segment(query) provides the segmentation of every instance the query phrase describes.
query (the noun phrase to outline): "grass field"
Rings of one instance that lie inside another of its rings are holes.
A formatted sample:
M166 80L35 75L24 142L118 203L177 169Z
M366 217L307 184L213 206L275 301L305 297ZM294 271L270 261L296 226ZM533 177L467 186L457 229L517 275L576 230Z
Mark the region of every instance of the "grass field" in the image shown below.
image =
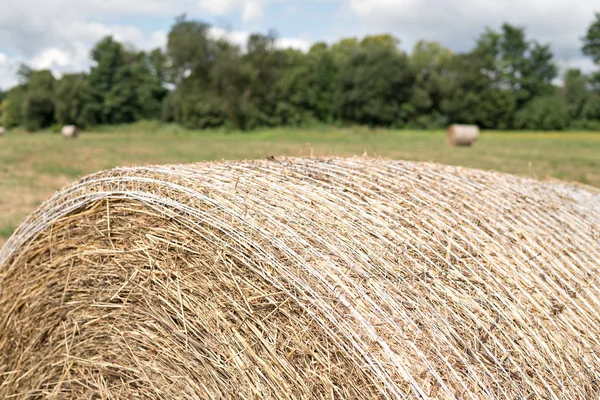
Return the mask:
M92 132L86 132L76 140L64 140L58 134L13 132L0 137L0 245L27 214L59 188L85 174L118 166L163 163L185 163L208 160L255 158L286 155L291 156L358 155L381 156L398 159L428 161L501 171L540 179L553 178L579 182L600 187L600 133L579 133L485 132L473 148L450 148L446 146L444 132L387 130L356 128L273 129L247 133L238 132L226 133L218 131L198 132L186 131L174 126L146 122L122 127L99 128Z

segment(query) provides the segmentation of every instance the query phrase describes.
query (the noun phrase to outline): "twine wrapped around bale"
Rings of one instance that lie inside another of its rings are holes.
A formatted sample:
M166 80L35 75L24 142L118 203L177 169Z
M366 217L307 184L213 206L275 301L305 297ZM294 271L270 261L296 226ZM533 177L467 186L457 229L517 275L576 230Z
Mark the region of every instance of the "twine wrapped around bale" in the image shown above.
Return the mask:
M479 127L475 125L463 125L455 124L449 126L447 130L447 141L450 146L470 146L478 139L479 135Z
M230 162L115 169L86 177L55 195L24 221L0 252L0 398L185 398L304 399L308 398L565 399L593 399L600 393L600 195L597 191L535 181L513 176L447 166L383 160L333 158Z

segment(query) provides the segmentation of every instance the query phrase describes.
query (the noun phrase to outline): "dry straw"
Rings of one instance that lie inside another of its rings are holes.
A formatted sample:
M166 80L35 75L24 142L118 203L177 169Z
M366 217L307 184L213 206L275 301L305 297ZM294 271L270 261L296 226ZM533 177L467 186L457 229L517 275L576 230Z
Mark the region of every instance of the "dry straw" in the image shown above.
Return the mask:
M597 191L488 172L430 164L364 159L288 159L115 169L86 177L49 199L19 227L0 253L0 398L187 399L429 398L444 399L597 399L600 392L600 195Z

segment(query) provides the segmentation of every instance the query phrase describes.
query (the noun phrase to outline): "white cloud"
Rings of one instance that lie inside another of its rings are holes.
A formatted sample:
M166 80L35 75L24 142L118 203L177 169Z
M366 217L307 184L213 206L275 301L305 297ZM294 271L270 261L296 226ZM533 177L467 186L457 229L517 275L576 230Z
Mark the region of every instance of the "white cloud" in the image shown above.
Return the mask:
M210 34L213 38L218 39L225 39L232 43L233 43L241 47L244 47L250 35L248 32L227 30L222 28L213 27L210 30Z
M221 16L225 15L235 10L241 10L242 18L245 22L259 19L262 17L264 9L269 2L268 0L199 0L197 4L200 9L204 10L216 15Z
M221 28L213 27L210 32L213 37L218 38L225 38L231 42L237 44L244 49L251 32L243 31L234 31L226 30ZM309 40L301 38L281 37L283 38L278 38L276 43L278 48L292 48L304 51L308 51L313 43Z
M4 8L0 14L0 55L0 87L5 89L16 83L15 72L21 62L25 62L36 68L49 68L58 76L67 72L87 71L91 65L89 54L92 47L98 40L107 35L112 35L118 40L129 46L142 50L148 50L166 46L167 33L163 31L145 32L132 24L111 22L116 20L125 22L128 16L176 16L186 12L203 11L218 16L222 16L235 11L240 11L243 21L256 21L261 18L266 6L270 3L283 0L118 0L19 0ZM309 41L295 38L283 38L279 40L279 46L305 49L309 47ZM245 30L227 32L228 38L243 47L249 35Z
M280 38L278 41L278 46L281 48L291 48L307 52L310 48L312 46L313 42L309 40L301 38Z
M17 80L16 73L19 65L19 61L13 58L8 57L5 53L0 53L0 89L5 89L14 85L17 84Z
M94 44L103 37L109 35L131 47L142 50L148 50L166 45L166 33L161 31L145 34L136 27L123 25L113 25L96 22L86 22L78 20L68 21L63 20L59 23L51 22L47 23L44 31L38 32L36 25L31 25L22 30L0 29L0 44L9 43L16 47L17 55L0 60L0 88L6 88L16 84L14 73L20 63L24 62L37 69L50 69L58 76L68 73L88 70L91 66L90 51Z
M587 73L593 71L597 70L598 67L594 64L590 58L578 57L580 58L572 58L567 60L557 59L557 65L561 73L558 80L562 80L562 74L568 69L579 69L582 71Z
M406 49L410 50L418 39L436 40L455 50L464 51L472 48L477 37L482 33L486 26L496 29L504 22L526 27L528 36L543 43L550 42L557 58L564 63L573 63L582 57L579 50L581 46L580 38L592 21L596 11L600 11L599 0L426 0L346 0L349 8L364 26L360 27L370 32L391 31L401 39Z
M86 70L90 67L89 53L91 48L101 37L111 34L117 39L136 48L145 50L166 46L166 31L144 31L134 23L127 23L128 17L174 17L186 12L194 16L228 17L239 14L243 22L241 29L231 31L215 28L212 33L223 35L243 47L249 35L249 30L265 30L269 27L286 29L286 18L302 18L308 28L302 35L330 42L344 35L359 36L372 33L391 32L401 39L403 48L409 51L418 39L436 40L456 51L469 50L487 25L496 29L505 21L527 28L528 37L551 44L559 64L563 68L577 66L589 72L594 66L580 54L580 39L591 22L595 11L600 11L597 0L311 0L315 2L339 2L338 11L330 15L331 25L310 26L311 15L302 14L306 3L287 0L18 0L3 8L0 17L0 85L4 89L16 82L14 74L20 62L26 62L37 68L49 68L56 74ZM267 7L284 2L295 10L292 16L285 14L273 24L264 20ZM312 41L299 37L284 36L278 40L278 46L308 50Z
M87 70L90 66L89 54L92 47L102 36L113 35L117 39L133 47L144 50L160 47L166 45L166 33L161 31L146 33L134 26L121 23L105 22L116 20L126 20L127 16L150 16L179 15L191 6L196 0L89 0L85 1L73 0L19 0L11 3L10 7L3 7L0 17L0 51L4 51L6 59L0 61L0 88L6 88L15 84L14 72L22 61L36 68L49 68L57 75L67 72Z
M31 66L36 69L49 69L55 67L64 67L68 65L71 61L72 55L65 51L61 50L57 48L48 48L44 50L30 61Z
M111 35L116 39L139 50L150 50L158 47L165 48L167 40L167 32L157 31L147 36L138 29L132 26L108 25L96 22L86 23L77 21L65 26L64 30L52 32L56 39L50 42L54 44L40 49L29 57L10 57L0 52L0 88L6 89L16 84L17 80L15 75L19 65L24 62L36 69L49 69L58 77L65 73L88 71L92 64L90 57L90 51L93 45L104 36ZM211 34L215 37L224 37L244 49L251 32L243 31L231 31L220 28L212 27ZM284 37L277 40L278 48L294 48L306 51L311 47L311 41L305 39Z

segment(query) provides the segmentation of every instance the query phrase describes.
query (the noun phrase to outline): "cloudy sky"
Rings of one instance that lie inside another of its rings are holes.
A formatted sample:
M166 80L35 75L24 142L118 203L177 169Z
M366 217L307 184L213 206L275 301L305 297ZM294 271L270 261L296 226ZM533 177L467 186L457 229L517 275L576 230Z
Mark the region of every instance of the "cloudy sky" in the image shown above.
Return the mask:
M16 83L15 72L21 62L25 62L36 68L50 68L58 77L61 73L90 69L89 51L94 43L102 37L109 34L140 49L149 49L165 45L167 32L175 17L182 14L211 23L215 28L215 34L226 32L235 41L243 42L249 33L257 31L265 32L272 27L279 33L280 45L307 49L314 40L332 42L342 37L391 32L401 40L401 47L409 51L417 39L437 40L456 51L468 50L486 26L497 28L505 21L527 27L528 36L543 42L550 42L560 67L575 66L590 70L593 65L580 54L580 39L600 8L600 0L1 0L0 27L0 88L5 89Z

